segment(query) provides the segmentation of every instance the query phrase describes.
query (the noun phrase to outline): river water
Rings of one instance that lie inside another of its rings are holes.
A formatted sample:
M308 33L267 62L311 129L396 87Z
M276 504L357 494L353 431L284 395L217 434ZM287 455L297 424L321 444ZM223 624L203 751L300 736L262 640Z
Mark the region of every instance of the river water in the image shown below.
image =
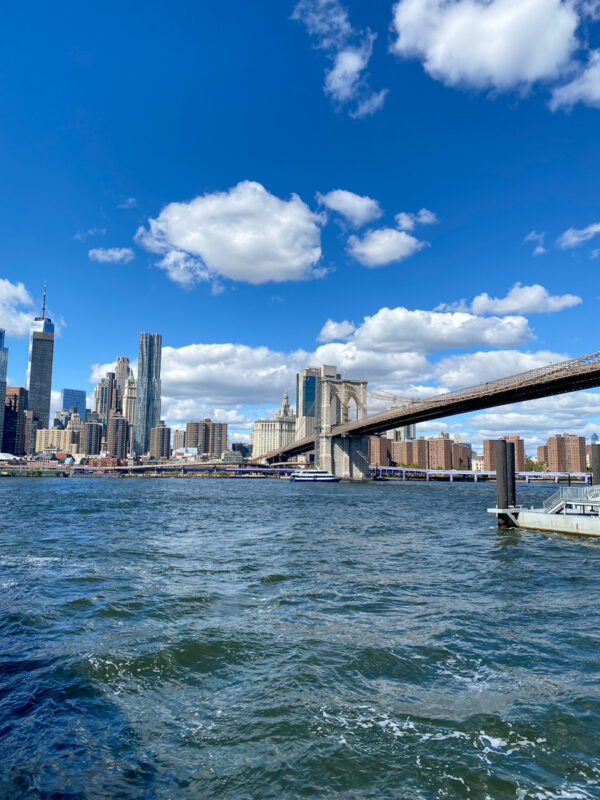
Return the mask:
M499 532L485 509L494 503L495 485L371 483L367 484L309 485L270 480L76 479L0 479L0 798L374 798L600 799L600 606L600 542L533 532ZM518 486L519 502L537 505L553 488Z

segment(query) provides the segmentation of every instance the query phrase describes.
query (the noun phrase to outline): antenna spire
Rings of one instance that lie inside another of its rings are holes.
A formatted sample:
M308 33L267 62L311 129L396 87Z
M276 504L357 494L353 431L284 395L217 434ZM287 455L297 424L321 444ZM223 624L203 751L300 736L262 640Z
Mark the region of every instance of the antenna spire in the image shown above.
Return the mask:
M46 298L46 281L44 281L43 303L42 314L42 318L45 318Z

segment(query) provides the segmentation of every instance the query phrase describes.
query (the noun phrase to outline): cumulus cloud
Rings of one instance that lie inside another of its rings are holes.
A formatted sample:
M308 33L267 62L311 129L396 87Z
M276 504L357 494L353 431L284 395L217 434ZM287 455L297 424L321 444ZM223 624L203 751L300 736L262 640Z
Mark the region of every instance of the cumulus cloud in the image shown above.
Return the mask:
M88 255L91 260L103 263L127 263L133 260L135 256L132 248L96 248L88 250Z
M395 218L398 228L405 231L413 231L417 224L429 225L438 223L438 218L436 214L423 207L417 214L404 212L398 213Z
M102 364L98 363L92 364L90 370L89 382L95 384L101 381L101 379L105 377L107 372L115 372L116 368L116 359L115 361Z
M348 190L336 189L325 194L317 193L317 200L321 204L345 217L352 225L358 227L382 216L383 212L377 201L367 196L361 196Z
M282 387L295 385L295 373L306 365L308 354L302 351L285 354L266 347L251 347L244 345L228 343L224 344L193 344L178 348L164 347L162 363L162 388L165 395L172 398L198 397L215 405L250 403L280 402Z
M375 315L365 317L363 324L359 326L353 336L353 343L365 349L394 351L433 352L447 349L485 345L493 347L504 347L524 344L534 337L526 319L522 316L490 317L485 318L462 312L450 312L444 313L420 310L409 310L402 307L392 308L382 308Z
M157 263L177 282L186 286L198 281L221 277L253 284L307 279L321 276L324 272L316 267L321 257L321 234L322 217L314 212L294 193L289 200L283 200L269 193L259 182L243 181L227 191L205 194L190 201L169 203L155 219L149 219L148 228L140 227L136 234L136 241L148 250L164 257Z
M371 115L383 107L387 90L373 91L369 85L366 71L370 60L376 35L369 30L361 31L355 30L350 22L346 8L337 0L299 0L291 17L304 24L309 34L314 38L317 48L325 50L333 63L331 69L326 72L324 90L338 108L347 108L351 117L360 118Z
M0 278L0 327L4 329L7 336L16 337L24 337L28 335L30 324L34 316L33 303L32 299L24 284L20 282L13 284L7 279Z
M425 247L427 243L419 240L415 237L403 231L398 231L391 228L384 228L369 231L361 238L354 235L348 238L348 251L355 259L365 266L372 268L384 266L393 262L402 261Z
M504 298L494 298L485 293L480 294L473 299L471 306L473 313L478 314L541 313L546 312L555 312L578 305L582 302L581 298L572 294L552 295L542 286L538 284L527 286L517 283L510 290Z
M354 332L355 326L351 323L345 320L341 322L337 322L329 318L321 330L317 340L321 342L328 342L337 339L346 339Z
M478 439L493 438L508 434L520 434L525 440L529 454L535 455L535 447L546 442L547 438L558 433L568 432L588 437L595 432L599 432L600 426L590 418L600 417L600 392L581 391L568 394L499 407L475 414L468 421Z
M531 242L535 243L535 247L533 251L533 255L541 255L547 252L545 245L545 232L539 233L534 230L529 233L523 240L525 242Z
M550 108L554 111L558 109L570 110L574 105L580 102L591 107L600 108L600 50L595 50L590 53L588 63L583 67L578 75L571 81L554 89L550 102Z
M557 243L558 247L564 250L578 247L590 240L600 233L600 222L588 225L586 228L581 229L569 228L558 238Z
M117 205L117 208L121 209L125 209L132 208L137 206L137 200L133 197L129 197Z
M438 382L453 389L485 382L499 378L538 368L549 364L567 360L569 356L551 351L523 352L516 350L508 350L502 349L450 356L443 359L436 364L436 377Z
M512 287L504 298L492 298L487 292L476 296L469 305L465 299L449 304L443 303L436 307L436 311L467 311L477 315L494 314L512 314L556 312L580 304L583 300L579 297L571 294L559 295L552 295L542 286L538 284L524 286L518 282Z
M578 44L575 33L580 21L573 3L560 0L436 0L399 0L394 7L393 27L397 37L392 46L393 52L404 58L416 58L422 61L425 69L432 77L449 85L504 91L516 87L527 87L538 81L557 79L567 69Z

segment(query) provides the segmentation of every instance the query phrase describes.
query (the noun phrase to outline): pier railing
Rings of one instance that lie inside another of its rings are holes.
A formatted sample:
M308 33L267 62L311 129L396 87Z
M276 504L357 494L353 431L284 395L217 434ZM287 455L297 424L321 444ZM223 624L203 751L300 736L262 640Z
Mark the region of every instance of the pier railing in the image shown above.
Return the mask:
M600 486L596 485L584 487L562 487L544 501L543 506L546 513L552 513L558 510L568 502L581 501L585 503L590 503L596 501L600 502Z

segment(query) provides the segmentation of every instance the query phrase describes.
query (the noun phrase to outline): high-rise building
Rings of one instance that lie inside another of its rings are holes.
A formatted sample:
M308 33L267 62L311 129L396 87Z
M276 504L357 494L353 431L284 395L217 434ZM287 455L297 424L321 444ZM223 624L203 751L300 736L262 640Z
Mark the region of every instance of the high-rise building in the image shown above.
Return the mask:
M548 471L553 472L586 472L585 445L585 438L577 435L565 433L564 435L556 435L548 439L546 444L547 456L547 462Z
M199 453L208 453L209 449L209 438L208 425L210 421L207 420L203 422L188 422L186 425L185 437L186 447L191 448L197 448Z
M453 465L452 458L452 448L453 444L450 440L448 435L441 434L437 437L428 439L428 460L430 469L452 469Z
M518 472L523 472L525 468L525 448L524 441L518 436L506 436L498 438L514 443L515 447L515 470ZM496 469L496 440L483 440L484 471L495 471Z
M126 385L123 401L123 408L122 412L128 422L129 430L129 449L132 449L132 442L135 423L136 407L136 381L132 371L130 372Z
M149 451L150 443L150 433L153 428L157 427L160 421L161 401L161 381L160 376L161 370L162 336L158 334L141 333L139 343L136 413L132 451L137 456Z
M410 440L402 442L392 442L392 461L398 465L413 466L422 469L427 469L429 465L429 452L428 441L421 437L417 440Z
M186 447L186 430L175 430L173 433L173 449L176 450Z
M4 426L5 406L7 383L7 373L8 349L4 346L5 338L5 330L0 328L0 449L2 446Z
M171 432L171 428L165 426L164 420L160 420L159 425L152 428L150 436L150 456L157 459L169 458L170 454Z
M296 418L291 408L287 391L283 395L282 405L272 419L260 419L255 421L252 436L252 458L259 458L266 453L284 446L294 440L296 428Z
M389 466L391 461L392 441L385 436L371 436L368 442L368 460L370 466Z
M119 413L112 413L109 419L107 430L107 448L109 457L123 459L127 457L128 432L128 426L127 421L123 415Z
M209 421L209 446L208 451L211 456L218 457L220 458L227 448L228 431L228 427L227 423L213 422Z
M320 414L320 369L308 367L296 375L296 425L295 438L300 439L314 434Z
M416 424L412 424L389 431L386 436L393 441L402 442L416 440Z
M102 434L102 425L100 422L92 421L85 423L80 434L79 452L86 455L97 455L101 452Z
M127 382L131 371L130 366L129 357L118 356L115 372L115 401L114 405L116 410L124 414L124 400L127 387Z
M2 452L20 456L25 454L25 444L24 435L26 391L24 387L8 387L6 391L6 396L4 410L4 426L3 437L1 447Z
M28 453L34 449L35 441L35 431L40 428L47 429L49 425L54 339L55 327L51 319L46 316L46 289L44 285L44 297L42 315L35 318L30 327L29 349L26 386L27 390L27 410L30 416L30 424L27 426L31 434L28 445Z
M115 402L116 398L115 385L115 373L111 372L107 372L105 377L96 385L94 392L94 411L97 413L105 431L106 431L111 412L115 410Z
M199 454L208 454L212 456L220 457L227 448L228 428L227 423L212 422L209 418L199 422L189 422L186 424L185 439L185 446L188 448L197 448Z
M61 390L60 410L68 412L74 408L79 415L80 419L85 421L86 413L86 394L84 390L66 389Z

